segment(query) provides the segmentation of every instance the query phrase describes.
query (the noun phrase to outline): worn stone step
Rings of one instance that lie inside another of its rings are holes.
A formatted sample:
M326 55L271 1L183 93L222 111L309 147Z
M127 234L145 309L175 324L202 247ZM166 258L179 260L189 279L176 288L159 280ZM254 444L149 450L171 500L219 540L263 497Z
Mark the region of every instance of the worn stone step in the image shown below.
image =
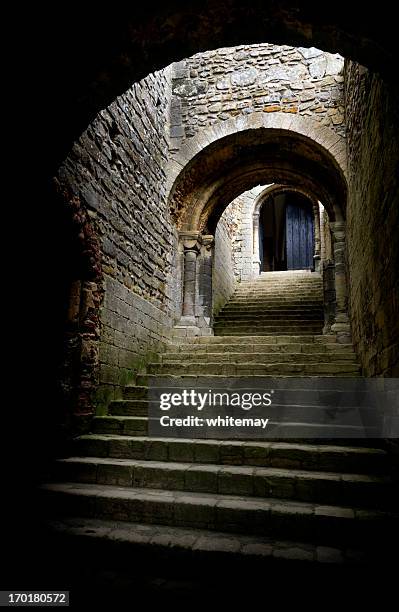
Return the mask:
M323 310L323 304L322 300L306 301L301 302L297 300L294 301L281 299L266 300L260 299L252 299L250 300L232 300L226 304L223 308L227 308L232 310L236 309L240 310L247 309L251 310L268 309L314 309Z
M237 322L254 323L252 324L274 323L279 324L282 322L289 321L293 323L301 322L324 321L324 316L319 312L311 312L303 313L289 312L281 313L277 311L273 311L272 313L264 312L260 312L256 315L244 311L234 313L226 312L219 313L216 319L216 323L234 324Z
M280 499L292 499L307 502L347 506L356 505L368 507L385 508L394 505L392 479L387 476L372 476L361 474L341 474L333 472L304 471L267 467L231 466L212 464L195 464L183 462L161 462L145 460L91 458L72 457L58 460L54 467L54 478L61 481L144 488L169 489L182 491L240 495L255 497L272 497Z
M228 322L217 322L214 325L214 333L219 332L234 330L238 332L245 333L245 335L255 335L259 332L262 332L267 335L267 331L269 330L271 334L280 331L286 334L298 335L310 332L314 335L321 331L322 326L321 321L306 322L300 321L289 321L269 322L249 323L240 321Z
M237 318L233 319L217 318L214 324L214 328L223 328L231 326L242 328L280 328L301 328L303 327L308 328L312 327L319 328L323 321L320 319L308 319L306 320L302 318L292 319L288 317L272 319L272 318L267 317L256 319L251 318L245 319L241 319Z
M141 399L139 400L119 400L113 401L109 404L108 409L108 414L111 416L132 416L143 417L148 415L148 399Z
M235 306L230 304L224 307L220 312L222 314L238 314L242 313L248 316L256 316L262 314L266 314L270 315L274 313L279 314L296 314L305 316L307 314L323 314L323 309L318 304L307 306L291 306L279 307L267 305L263 307L246 305L244 306Z
M146 435L148 431L148 418L144 416L97 416L92 419L92 429L93 433L113 433L121 435Z
M214 328L222 328L232 326L242 328L275 328L285 328L283 327L291 328L314 327L318 328L324 322L320 319L310 319L306 320L302 318L294 319L285 318L281 319L278 318L274 319L267 317L258 319L250 318L246 319L223 319L216 318L214 325Z
M326 405L322 406L319 400L312 403L306 403L302 400L295 402L288 402L288 398L283 405L275 401L268 411L268 417L279 418L285 420L292 418L289 414L294 413L296 417L302 421L306 418L320 422L320 415L325 412L324 418L330 420L335 418L335 412ZM148 416L150 408L158 409L159 406L157 400L149 400L141 402L139 411L136 404L136 402L127 400L120 400L113 403L112 408L109 408L109 416L140 416L144 417ZM342 407L340 404L340 423L344 419L353 421L353 410L349 411L350 405L347 406L347 414L343 414ZM367 411L363 405L361 414L365 415ZM292 396L298 395L298 390L293 390ZM375 409L369 408L372 416ZM286 412L288 404L290 408L290 413ZM221 406L227 406L224 402Z
M326 354L333 356L335 353L351 355L357 357L351 344L346 344L348 345L328 343L323 344L318 342L274 344L269 342L248 344L230 343L210 343L206 344L192 343L188 343L172 345L166 352L160 355L179 354L181 359L185 359L187 354L195 353L197 355L203 354L240 353L246 354L257 353L269 354L284 353L307 354L311 353Z
M269 343L267 344L300 344L304 343L325 344L333 344L338 346L336 335L311 334L313 335L289 334L278 336L273 335L260 337L258 334L249 334L246 336L242 336L235 338L225 338L221 336L200 336L184 339L180 339L178 346L186 345L209 344L244 344L248 345ZM349 343L344 346L351 346Z
M228 336L246 336L256 334L259 336L280 335L287 335L287 333L306 335L313 335L322 330L314 326L310 327L304 327L300 328L296 327L276 327L258 328L254 327L244 327L239 330L231 328L220 328L214 330L215 335Z
M102 435L96 434L78 436L72 443L72 453L77 456L107 457L172 462L208 463L229 465L269 467L292 469L327 471L336 471L341 473L382 474L389 472L387 453L383 449L349 445L342 446L338 444L339 440L328 443L310 443L290 441L225 441L215 440L160 438L141 436L124 436L116 434Z
M286 317L277 317L273 318L266 315L255 319L252 317L217 317L214 327L223 327L236 326L241 327L280 327L304 327L319 326L324 323L321 317L305 319L302 317L291 317L287 315Z
M85 544L91 548L94 541L96 554L100 549L103 558L125 559L128 564L132 558L140 558L141 564L146 563L153 571L155 566L164 571L166 558L169 566L177 567L176 574L181 578L188 567L191 571L190 575L214 575L218 570L218 565L222 563L225 576L232 572L239 575L250 567L252 577L256 571L262 575L270 564L278 563L280 569L295 563L295 568L301 567L334 566L344 565L349 567L369 564L375 557L375 549L368 550L366 545L360 550L348 548L328 547L301 542L280 540L265 536L258 536L166 526L164 525L102 520L77 517L72 519L52 520L47 523L54 537L69 542L73 539L76 543L76 549L85 550Z
M76 516L109 520L118 520L214 530L253 535L272 535L277 538L296 539L316 543L358 545L366 538L372 542L396 532L398 516L384 511L315 504L296 501L280 500L273 498L252 499L241 496L137 488L131 489L115 486L72 483L43 484L44 509L50 517L63 516Z
M254 291L252 292L235 292L232 297L232 300L238 300L236 301L245 300L243 301L262 300L265 302L275 299L284 299L288 301L293 301L299 299L304 302L308 301L313 302L322 301L323 297L320 292L295 292L289 291L267 292Z
M144 384L137 384L126 385L123 390L123 399L128 400L139 400L144 399L145 401L148 397L148 386L145 382Z
M233 306L237 305L238 306L247 303L255 306L260 303L271 306L276 305L282 305L286 304L290 306L295 306L300 307L306 305L319 307L323 305L323 301L322 296L318 296L315 298L306 298L300 295L290 298L279 295L272 296L269 294L268 296L262 297L255 295L250 299L246 295L240 296L233 295L226 304Z
M311 419L306 415L303 421L293 419L287 417L283 418L279 415L276 420L270 419L268 425L268 429L265 435L251 436L255 439L265 439L265 436L272 440L277 439L311 439L315 437L332 439L339 438L364 438L364 428L360 425L344 424L329 421L328 415L324 411L317 422ZM109 434L116 433L120 435L140 436L148 434L148 418L141 417L141 423L134 422L139 417L129 417L120 416L116 417L95 417L92 427L94 433L103 434ZM243 433L242 438L251 437ZM213 437L217 437L216 433Z
M269 363L268 373L263 367L263 372L259 372L232 374L227 375L211 373L178 373L170 374L158 372L157 374L141 374L136 377L140 385L145 385L155 388L160 385L160 377L162 384L162 388L179 389L191 387L208 388L218 388L225 389L226 385L226 378L232 379L237 378L237 382L242 389L242 378L245 378L248 390L253 390L254 383L258 389L262 381L264 385L270 386L270 379L283 378L294 378L298 380L303 377L298 375L293 366L292 372L288 372L288 363L284 372L282 368L274 367L273 369ZM319 364L323 371L317 374L312 369L312 364L307 364L309 371L303 378L305 386L307 383L307 378L323 379L332 376L336 376L340 378L351 378L358 377L357 372L342 372L342 365L340 368L341 372L329 373L326 372L326 364ZM134 386L128 386L125 395L126 399L130 399L129 395L134 395ZM357 366L353 366L355 370Z
M148 373L161 375L166 374L187 374L198 375L202 374L232 376L244 376L248 374L254 375L259 374L273 374L277 375L294 374L301 376L327 375L339 375L355 373L360 373L360 364L348 362L336 363L299 362L295 358L292 363L288 363L282 360L272 363L267 361L253 362L236 362L221 363L218 361L213 362L207 361L203 362L199 361L190 363L177 361L172 363L152 363L148 365Z
M268 325L264 324L254 325L243 325L239 322L233 322L229 324L219 323L214 327L214 335L230 335L241 334L246 335L249 333L263 335L274 334L276 333L284 335L287 333L293 333L314 334L321 330L322 327L321 322L316 322L310 326L310 324L302 325L297 323L287 322L287 324L279 325Z
M356 355L352 352L321 352L273 352L236 352L232 351L214 352L203 352L193 351L184 353L184 363L199 362L240 363L249 363L253 362L258 363L283 363L287 362L292 363L302 362L325 363L350 362L357 363ZM182 353L178 352L175 353L169 352L160 356L160 363L164 364L179 363L182 361Z

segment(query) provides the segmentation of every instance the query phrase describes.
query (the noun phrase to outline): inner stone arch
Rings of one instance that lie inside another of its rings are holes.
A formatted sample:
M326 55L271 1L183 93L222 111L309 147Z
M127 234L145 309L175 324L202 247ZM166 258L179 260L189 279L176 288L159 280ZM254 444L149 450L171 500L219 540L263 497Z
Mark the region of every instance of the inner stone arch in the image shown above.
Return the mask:
M184 150L173 162L172 169L181 168L170 187L169 206L173 217L179 229L213 232L217 222L225 207L238 195L260 183L267 184L276 182L288 185L302 185L307 192L315 194L324 202L332 220L345 220L346 190L344 144L343 139L309 120L290 121L283 117L275 117L273 121L265 121L261 114L246 121L233 121L223 129L223 136L215 139L215 135L220 136L220 129L209 130L205 142L212 141L195 154L197 143L190 143L188 156Z

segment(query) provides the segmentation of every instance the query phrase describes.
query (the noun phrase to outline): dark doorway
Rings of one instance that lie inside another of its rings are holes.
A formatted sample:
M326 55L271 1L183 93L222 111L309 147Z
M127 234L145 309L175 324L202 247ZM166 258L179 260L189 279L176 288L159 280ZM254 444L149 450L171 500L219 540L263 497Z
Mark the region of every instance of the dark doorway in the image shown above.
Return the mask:
M314 224L312 203L303 195L291 192L287 192L268 197L261 208L259 222L259 244L261 267L261 271L268 271L313 269L314 241Z

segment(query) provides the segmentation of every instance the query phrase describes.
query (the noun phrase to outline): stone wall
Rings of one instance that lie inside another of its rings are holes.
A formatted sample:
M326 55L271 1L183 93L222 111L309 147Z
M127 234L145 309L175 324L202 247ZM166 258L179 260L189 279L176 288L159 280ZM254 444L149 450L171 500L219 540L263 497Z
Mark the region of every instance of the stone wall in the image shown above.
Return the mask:
M58 174L58 181L79 200L87 211L100 245L104 298L100 310L99 387L96 402L101 406L120 394L120 387L126 383L167 337L176 315L174 297L178 291L176 269L177 239L167 206L165 188L165 169L167 161L167 124L170 95L169 71L165 70L148 77L133 87L98 115L74 146Z
M347 62L345 72L346 117L348 132L349 187L347 218L347 247L350 276L350 308L353 338L366 376L399 376L399 321L397 316L399 304L399 242L398 238L399 222L399 103L398 94L388 87L377 77L355 63Z
M229 205L218 222L215 234L214 259L212 281L212 285L213 295L212 299L213 307L213 314L217 315L220 310L228 300L234 291L236 282L234 271L233 244L236 222L234 212Z
M172 65L172 97L170 115L170 137L172 149L177 149L188 139L204 127L235 117L261 111L268 113L283 112L309 116L343 136L345 135L343 100L343 58L312 48L298 48L268 44L224 48L199 54Z

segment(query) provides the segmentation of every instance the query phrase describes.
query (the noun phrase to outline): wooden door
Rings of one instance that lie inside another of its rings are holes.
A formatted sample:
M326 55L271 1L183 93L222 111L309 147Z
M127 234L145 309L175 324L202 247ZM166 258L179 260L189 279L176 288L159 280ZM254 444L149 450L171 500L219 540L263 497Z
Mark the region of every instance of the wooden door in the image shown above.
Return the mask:
M292 203L288 202L286 206L286 236L287 270L308 269L313 269L314 240L314 230L313 213L311 204L304 201L302 202L297 201Z

